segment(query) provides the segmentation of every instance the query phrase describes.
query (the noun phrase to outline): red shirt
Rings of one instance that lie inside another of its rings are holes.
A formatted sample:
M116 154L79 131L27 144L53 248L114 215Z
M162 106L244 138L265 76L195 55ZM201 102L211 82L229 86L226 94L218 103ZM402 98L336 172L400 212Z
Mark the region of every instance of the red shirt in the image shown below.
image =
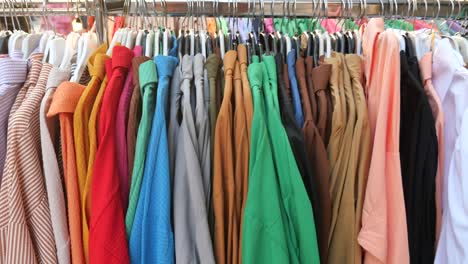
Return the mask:
M109 81L104 92L102 104L99 117L98 136L98 145L91 182L91 217L90 224L89 257L90 263L104 263L108 264L115 263L122 264L129 263L129 259L125 228L124 219L124 214L120 192L120 184L116 161L115 139L116 123L116 116L119 99L122 91L126 76L130 67L133 56L133 52L129 49L123 46L117 46L113 48L112 69L111 73L107 75Z

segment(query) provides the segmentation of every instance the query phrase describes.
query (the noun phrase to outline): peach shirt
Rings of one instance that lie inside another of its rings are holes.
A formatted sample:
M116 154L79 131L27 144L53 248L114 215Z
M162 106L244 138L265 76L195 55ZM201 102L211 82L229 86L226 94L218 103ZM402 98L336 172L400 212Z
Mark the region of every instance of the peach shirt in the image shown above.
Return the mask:
M406 217L400 163L399 144L400 90L400 54L399 42L394 33L388 31L384 32L384 22L382 18L375 18L370 20L363 35L363 48L365 64L366 84L366 93L368 101L369 120L371 129L371 136L373 144L371 160L362 216L362 227L358 237L358 241L365 251L364 258L364 263L380 263L403 264L409 263L409 254Z

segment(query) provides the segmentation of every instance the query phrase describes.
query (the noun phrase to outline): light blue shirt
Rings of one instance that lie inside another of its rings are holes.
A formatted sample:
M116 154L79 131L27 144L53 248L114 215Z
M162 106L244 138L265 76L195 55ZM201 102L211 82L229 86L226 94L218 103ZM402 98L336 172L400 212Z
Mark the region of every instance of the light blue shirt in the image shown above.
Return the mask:
M168 108L169 86L171 82L171 78L178 63L178 59L174 56L160 56L154 57L159 78L158 85L156 106L146 158L143 180L132 230L130 237L129 247L131 263L153 263L170 264L174 263L174 237L171 222L171 184L166 119ZM171 55L178 49L176 45L170 52Z
M296 121L298 125L302 128L304 123L304 119L302 110L301 99L300 95L297 81L296 77L295 66L296 59L295 54L295 50L293 49L288 53L287 58L288 74L289 78L292 97L293 105L294 108Z

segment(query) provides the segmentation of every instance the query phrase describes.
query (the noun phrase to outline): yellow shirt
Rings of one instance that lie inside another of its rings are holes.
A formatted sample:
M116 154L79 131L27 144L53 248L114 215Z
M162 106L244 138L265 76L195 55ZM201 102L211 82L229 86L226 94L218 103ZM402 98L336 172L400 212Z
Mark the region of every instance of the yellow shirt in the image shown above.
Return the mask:
M102 95L102 84L105 74L104 62L109 57L105 55L107 48L107 44L102 44L90 57L88 63L88 68L92 78L79 100L73 118L73 123L77 170L79 190L81 199L81 207L83 244L85 255L86 263L88 263L88 246L89 230L88 226L89 214L89 200L88 196L90 185L90 177L96 149L95 139L91 145L91 137L95 136L96 131L95 126L91 127L89 120L95 120L96 117L92 118L93 112L96 102L100 102Z

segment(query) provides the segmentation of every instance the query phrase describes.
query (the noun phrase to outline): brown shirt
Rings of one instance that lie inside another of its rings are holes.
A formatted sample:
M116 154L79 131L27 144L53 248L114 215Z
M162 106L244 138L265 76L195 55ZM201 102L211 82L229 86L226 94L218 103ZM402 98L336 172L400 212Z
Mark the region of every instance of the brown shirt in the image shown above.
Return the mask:
M307 66L307 70L305 73L305 71L302 73L306 74L301 77L307 80L308 95L309 93L309 99L312 116L313 121L317 124L316 120L318 119L318 106L314 91L313 90L313 80L312 76L313 58L309 55L305 60L305 62ZM300 58L302 59L300 60L304 62L304 58ZM296 72L297 70L297 66L296 67ZM296 75L298 75L297 72ZM297 61L296 64L297 65Z
M354 196L355 172L348 173L348 166L352 166L356 162L355 158L351 158L350 155L356 121L356 109L354 100L353 89L349 73L345 63L343 54L334 53L331 55L338 60L338 72L340 75L340 79L343 103L341 108L345 116L344 131L341 143L338 147L337 151L338 155L330 176L330 189L332 204L332 219L330 231L329 254L329 263L348 263L354 261L354 248L356 241L356 231L354 230L355 214Z
M133 81L134 88L133 90L130 103L127 127L127 145L128 165L129 175L132 175L134 161L136 141L137 134L140 121L141 117L141 98L139 80L139 66L144 62L152 59L145 56L134 57L132 61Z
M345 56L346 65L351 78L354 100L356 107L356 123L352 143L350 156L350 162L348 168L348 175L355 174L355 185L354 200L356 201L355 210L355 233L353 238L354 244L354 263L357 264L362 262L362 249L357 240L358 233L361 228L361 219L366 186L370 163L371 152L370 129L369 124L367 104L364 93L364 90L360 81L362 75L361 64L361 58L357 55L353 54L349 54Z
M296 59L296 76L298 81L302 102L302 107L304 115L304 123L302 130L304 134L306 151L310 162L313 169L312 178L305 180L305 185L312 203L313 207L321 263L327 263L328 251L328 243L331 214L331 205L330 200L328 179L329 175L329 166L325 147L320 137L319 132L314 122L311 108L310 99L315 94L309 94L308 88L306 84L304 58L300 57Z
M213 182L213 197L214 219L215 226L214 231L214 247L216 263L220 264L237 262L238 242L238 235L239 226L238 219L235 208L235 196L236 188L234 180L234 165L233 126L233 117L231 101L233 90L233 78L236 61L237 52L231 50L226 53L224 59L225 87L224 92L224 96L216 124L214 147Z

